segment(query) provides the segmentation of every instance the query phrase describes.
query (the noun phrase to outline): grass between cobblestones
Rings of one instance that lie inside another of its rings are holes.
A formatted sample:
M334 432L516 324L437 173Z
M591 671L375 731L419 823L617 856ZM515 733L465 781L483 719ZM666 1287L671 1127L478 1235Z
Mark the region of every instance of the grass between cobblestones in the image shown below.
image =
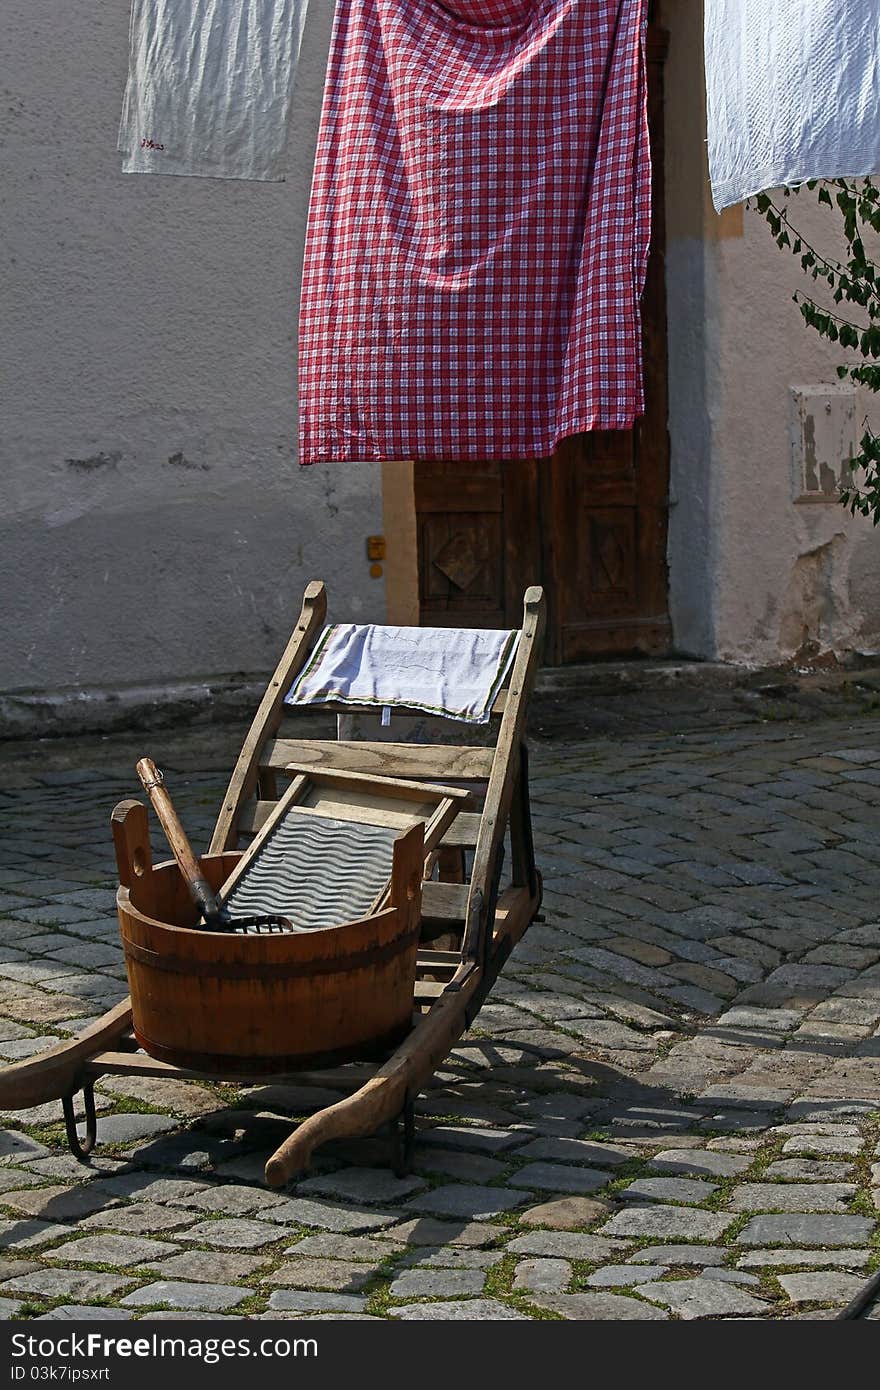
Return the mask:
M584 1042L571 1021L555 1021L551 1001L559 992L600 1004L602 999L624 1001L628 989L636 1002L646 993L640 984L629 986L624 982L635 958L620 955L623 985L602 972L581 966L559 951L560 933L569 932L569 944L598 946L605 954L623 922L631 941L639 938L628 919L633 916L649 925L644 938L650 945L653 922L661 933L665 952L679 930L686 937L684 910L695 914L697 943L723 938L749 944L785 965L796 964L829 939L823 928L812 940L807 934L800 946L791 946L805 920L820 923L822 914L833 915L840 928L876 922L876 893L854 896L861 884L866 888L880 876L880 858L863 860L872 867L859 879L845 877L853 872L852 845L859 835L859 816L863 817L866 856L875 827L880 827L880 781L843 781L855 769L860 777L864 762L853 764L836 757L823 760L815 729L801 732L802 749L782 740L776 730L737 732L715 746L703 730L671 740L665 735L616 748L611 740L574 754L576 765L559 760L556 773L551 759L547 763L548 790L542 811L540 792L536 800L539 842L549 855L560 841L562 905L548 909L546 926L535 929L521 961L511 960L505 977L534 991L531 995L496 996L496 1002L505 1002L557 1037L561 1056L553 1058L522 1035L532 1024L499 1032L485 1015L467 1040L500 1050L495 1066L484 1070L459 1050L442 1069L453 1086L466 1088L452 1096L442 1116L431 1111L428 1123L445 1123L467 1128L469 1121L456 1113L459 1095L471 1105L481 1090L496 1107L510 1112L512 1122L528 1121L528 1104L512 1106L516 1089L539 1098L556 1090L599 1096L609 1107L600 1120L583 1119L583 1129L567 1132L601 1143L628 1138L608 1122L616 1109L640 1105L629 1076L624 1083L626 1066L646 1073L639 1095L650 1094L652 1068L662 1075L656 1104L701 1109L700 1094L714 1083L710 1054L700 1053L700 1039L724 1034L715 1021L695 1014L693 1009L674 1008L664 997L640 1005L672 1018L668 1030L648 1026L608 1008L602 1018L623 1018L633 1033L651 1038L654 1046L645 1056L610 1052ZM491 1246L504 1252L500 1262L485 1272L483 1297L494 1298L534 1319L558 1320L560 1315L536 1306L527 1292L513 1288L518 1257L506 1249L515 1235L536 1229L522 1220L522 1210L503 1213L484 1223L498 1232ZM664 1199L664 1205L685 1209L723 1212L741 1183L758 1181L785 1185L802 1179L768 1174L768 1166L783 1155L784 1138L772 1130L787 1108L780 1105L767 1114L768 1128L746 1169L731 1178L705 1174L716 1190L700 1203ZM8 1251L10 1256L42 1262L47 1269L73 1269L110 1274L124 1281L114 1298L75 1299L99 1307L116 1307L128 1289L163 1277L160 1272L135 1265L123 1270L113 1265L76 1261L74 1246L61 1253L61 1246L78 1230L77 1221L70 1221L71 1230L35 1250ZM266 1257L257 1270L243 1278L224 1277L222 1281L248 1292L234 1314L254 1314L267 1307L274 1272L297 1259L283 1251L315 1231L297 1225L288 1227L260 1255ZM847 1205L848 1212L878 1219L870 1188L878 1186L871 1173L880 1126L880 1112L858 1118L864 1142L860 1154L846 1161L859 1191ZM760 1283L743 1288L767 1301L767 1316L782 1320L806 1311L841 1306L818 1300L808 1304L792 1304L779 1283L780 1273L817 1270L813 1264L748 1268ZM391 1283L403 1267L400 1256L392 1250L380 1260L365 1288L366 1311L376 1316L390 1317L401 1302L443 1303L444 1298L391 1298ZM20 941L0 934L1 944L19 946L36 960L50 958L61 942L80 944L93 938L64 925L61 908L55 929L49 920L24 927ZM795 879L807 896L794 897L794 888L760 896L759 874L733 893L722 885L727 868L719 873L714 866L744 859L746 868L796 874L805 864L813 878ZM647 1151L608 1171L608 1181L589 1197L610 1203L612 1212L627 1209L621 1193L637 1178L662 1173L652 1161L657 1146L645 1144ZM822 834L815 842L824 858L841 844L840 870L830 872L829 889L813 888L818 870L802 850L771 850L765 841L777 840L782 820L794 844L818 824ZM637 1245L639 1250L669 1244L689 1244L687 1239L659 1237L625 1240L604 1260L570 1261L572 1276L568 1291L590 1292L589 1276L602 1265L626 1260ZM799 1039L790 1042L793 1059L812 1054L831 1075L838 1058L859 1055L866 1090L876 1081L878 1064L870 1061L872 1053L858 1054L848 1044L812 1045ZM172 1107L110 1092L108 1115L167 1113L188 1124L195 1141L223 1132L223 1127L197 1121L186 1122ZM38 1019L49 1016L63 988L63 976L56 991L38 982L24 986L21 997L33 1001L35 1034L75 1032L73 1005L65 1015L67 1029ZM625 880L629 859L639 860L638 835L644 830L645 841L641 849L647 857L653 846L666 845L685 869L676 876L658 857L655 870ZM104 1146L102 1152L162 1177L205 1179L209 1174L200 1169L173 1170L147 1162L123 1152L128 1145ZM735 1212L728 1230L714 1243L730 1267L746 1251L736 1239L755 1214ZM840 749L848 738L858 750L880 734L880 727L867 721L859 732L839 726L829 730L824 748ZM506 1151L497 1155L505 1168L479 1183L492 1189L504 1188L531 1160ZM210 1085L219 1110L253 1110L254 1102L235 1087ZM19 1127L57 1154L63 1150L63 1129L59 1123ZM188 812L216 807L217 788L194 780L188 792ZM44 1299L27 1296L17 1316L34 1317L70 1302L70 1298ZM694 756L699 762L699 778L684 784L684 796L699 801L683 815L676 802L683 789L675 780L678 770L687 773ZM427 1157L418 1169L427 1191L454 1181ZM759 814L768 797L763 790L773 777L773 821L754 820L756 827L746 833L741 826ZM772 923L790 943L777 953L752 931L766 934ZM339 1153L318 1161L317 1170L331 1173L345 1168L353 1159ZM662 1283L695 1279L694 1266L674 1264L662 1278ZM880 1230L875 1227L867 1245L870 1257L864 1273L880 1266ZM37 886L32 860L5 885ZM790 704L776 706L763 701L764 721L791 718ZM208 1265L217 1252L213 1247L180 1240L181 1249L202 1256ZM643 1285L613 1286L614 1293L647 1304ZM196 1223L229 1219L229 1212L191 1209ZM729 999L754 992L750 984L731 984L719 1008L730 1008ZM529 1205L564 1198L562 1193L538 1189L523 1201ZM581 1225L568 1225L566 1229L595 1235L606 1219L599 1215ZM731 1135L724 1127L699 1129L702 1144ZM714 932L703 930L705 912L728 912ZM677 1138L692 1137L685 1131L671 1129L660 1137L664 1147L677 1148ZM560 986L532 979L537 970L569 982ZM807 1095L822 1095L808 1073L802 1087ZM82 1017L101 1011L86 998L78 1009ZM616 1070L621 1089L617 1104L608 1080ZM0 1205L7 1218L29 1220L8 1207L0 1194ZM539 1116L533 1131L523 1130L523 1144L543 1131ZM14 923L14 912L0 910L0 927ZM35 1189L69 1181L46 1175ZM686 870L688 857L702 878L689 879ZM118 974L106 973L108 992L119 984ZM576 899L584 903L584 917L569 908ZM775 966L762 959L763 978L772 974ZM558 1160L576 1172L583 1164L569 1162L567 1156ZM775 773L766 771L767 756L777 759ZM725 837L735 832L736 849L728 849ZM43 837L49 854L53 839L49 827ZM175 1245L178 1232L157 1233ZM91 874L88 882L103 888L105 880ZM26 948L29 935L39 942L35 951ZM868 974L861 997L871 998ZM728 918L734 905L739 915L733 926ZM105 1229L97 1224L86 1229L91 1236ZM581 852L587 880L579 880ZM135 1193L131 1202L121 1201L115 1211L139 1200ZM764 1049L776 1061L785 1053ZM219 1202L225 1181L216 1179ZM91 805L90 795L79 798L84 808ZM15 797L7 797L0 806L14 806ZM847 808L855 808L849 824L845 824ZM701 955L691 953L683 958L699 962ZM809 806L810 786L819 791ZM554 878L548 874L550 896L554 891ZM743 1047L743 1072L750 1059ZM40 940L55 931L57 941ZM443 1095L439 1089L430 1093L433 1101ZM876 754L877 775L880 780L880 753ZM0 988L12 982L9 977L0 980ZM713 1113L712 1103L704 1104L707 1114ZM245 1219L261 1219L259 1210ZM9 1011L23 1013L13 1002ZM761 1056L760 1045L750 1055ZM504 1123L493 1118L482 1123ZM73 869L58 876L71 877ZM229 1184L244 1181L230 1177ZM135 1316L149 1310L137 1308ZM400 1208L402 1219L410 1214Z

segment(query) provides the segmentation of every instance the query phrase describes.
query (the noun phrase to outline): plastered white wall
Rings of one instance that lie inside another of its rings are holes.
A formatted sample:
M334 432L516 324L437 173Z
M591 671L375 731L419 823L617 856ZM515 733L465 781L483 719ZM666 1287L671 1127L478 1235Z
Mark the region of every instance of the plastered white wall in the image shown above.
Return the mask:
M777 248L759 214L746 210L738 234L735 217L717 218L708 199L701 33L702 7L698 0L665 0L662 13L672 35L667 77L667 268L670 368L671 501L669 542L670 602L676 647L697 656L760 665L818 652L880 651L880 532L862 517L851 517L839 503L805 504L795 502L791 482L791 387L806 384L837 383L836 367L846 356L804 326L791 294L810 285L791 256ZM827 213L800 197L795 204L803 230L830 251ZM860 399L857 419L876 410L876 398Z
M0 344L0 691L169 681L204 674L262 670L274 663L309 577L326 577L338 615L379 619L386 611L382 580L369 579L364 537L383 530L379 466L297 468L295 446L296 312L306 211L332 9L331 0L312 0L294 103L287 183L271 184L121 175L116 138L126 64L127 0L6 0L0 43L4 93L0 254L3 263ZM805 507L791 501L788 392L795 383L833 381L839 355L805 329L789 296L802 279L755 216L745 216L743 237L725 235L707 201L700 0L664 0L664 21L672 33L667 73L667 210L672 487L669 536L670 600L676 647L695 655L755 663L773 662L814 646L839 652L880 649L880 534L836 505Z
M344 618L382 618L383 582L369 577L364 537L382 530L380 469L375 465L299 468L296 459L295 345L302 246L332 9L330 0L312 4L294 101L288 179L280 184L121 174L116 142L127 60L127 0L5 0L0 39L3 72L2 313L0 356L3 402L0 502L0 690L171 681L194 674L263 670L273 664L292 626L307 579L323 576L330 586L331 610Z
M719 241L714 249L717 284L718 399L713 429L720 518L717 565L717 655L723 660L765 663L802 654L880 650L880 533L864 517L853 517L836 501L811 505L795 501L791 475L791 387L803 383L838 383L836 368L849 355L823 341L803 323L791 293L809 287L796 260L778 249L758 212L746 210L742 238ZM814 245L834 249L827 215L806 193L795 201L792 216ZM858 393L856 416L860 422L874 405L874 398Z

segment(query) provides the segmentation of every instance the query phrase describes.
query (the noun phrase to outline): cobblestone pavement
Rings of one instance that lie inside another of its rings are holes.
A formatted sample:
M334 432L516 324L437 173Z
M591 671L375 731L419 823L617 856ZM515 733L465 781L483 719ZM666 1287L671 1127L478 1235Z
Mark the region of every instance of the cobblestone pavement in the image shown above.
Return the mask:
M538 742L533 754L534 814L546 909L515 953L475 1024L422 1097L414 1175L393 1178L378 1140L325 1150L311 1173L278 1194L260 1185L263 1158L296 1116L333 1096L279 1085L246 1090L163 1080L108 1079L100 1088L99 1156L85 1168L66 1154L57 1103L5 1114L0 1140L0 1316L15 1318L303 1318L504 1319L833 1318L880 1262L877 1228L880 1184L880 717L866 705L772 719L725 699L696 702L670 696L652 724L650 701L604 736L593 720ZM126 993L113 901L114 871L107 819L114 802L135 792L134 755L149 751L162 760L194 841L205 840L241 730L216 729L174 739L158 733L136 747L123 739L0 749L0 1059L23 1058L75 1031Z

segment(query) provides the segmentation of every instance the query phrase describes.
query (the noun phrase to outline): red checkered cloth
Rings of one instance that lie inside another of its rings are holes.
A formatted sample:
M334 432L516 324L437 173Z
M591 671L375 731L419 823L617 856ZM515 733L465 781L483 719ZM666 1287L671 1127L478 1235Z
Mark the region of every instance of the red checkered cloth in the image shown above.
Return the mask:
M566 435L591 429L627 429L643 410L640 311L650 232L650 175L644 50L647 0L341 0L336 11L308 224L300 321L300 463L397 459L483 460L546 457Z

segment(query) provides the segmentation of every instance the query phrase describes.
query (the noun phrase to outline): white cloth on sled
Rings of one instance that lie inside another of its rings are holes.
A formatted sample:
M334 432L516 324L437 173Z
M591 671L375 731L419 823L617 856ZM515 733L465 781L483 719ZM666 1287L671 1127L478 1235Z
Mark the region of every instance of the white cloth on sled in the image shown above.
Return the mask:
M330 702L386 709L397 706L473 723L488 723L495 698L511 667L519 634L515 631L338 624L326 626L307 664L286 697L286 704L301 705Z
M132 0L128 79L124 96L118 146L123 155L122 171L277 181L284 180L290 102L309 0Z
M709 163L714 204L718 210L766 189L822 178L855 177L880 172L880 0L705 0L704 23Z

